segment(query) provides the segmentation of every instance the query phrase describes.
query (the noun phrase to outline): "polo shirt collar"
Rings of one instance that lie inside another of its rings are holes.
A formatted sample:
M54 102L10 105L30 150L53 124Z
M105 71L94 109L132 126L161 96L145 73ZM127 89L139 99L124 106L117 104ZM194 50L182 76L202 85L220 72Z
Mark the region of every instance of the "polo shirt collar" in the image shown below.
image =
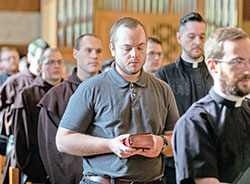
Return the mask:
M110 76L110 77L115 83L117 85L120 87L125 87L130 85L131 83L132 82L130 82L126 80L116 71L115 66L115 62L113 62L110 69L107 71L109 76ZM141 87L145 87L146 83L146 79L147 75L146 72L142 71L144 70L142 68L140 76L133 82L132 83L134 84Z

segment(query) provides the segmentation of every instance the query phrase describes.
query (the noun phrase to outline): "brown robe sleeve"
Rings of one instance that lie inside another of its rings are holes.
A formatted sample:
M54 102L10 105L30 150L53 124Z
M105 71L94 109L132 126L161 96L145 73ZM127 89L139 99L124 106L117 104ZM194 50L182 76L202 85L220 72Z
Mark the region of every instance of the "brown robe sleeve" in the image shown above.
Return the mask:
M12 125L13 119L13 108L14 100L17 94L18 89L15 88L15 82L7 79L0 89L0 122L1 134L9 136L10 135L13 133L13 123Z
M35 77L36 76L32 74L28 71L24 71L26 72L19 73L9 77L0 88L0 133L8 136L12 134L13 134L14 124L13 126L14 117L14 113L13 111L14 107L14 103L17 96L23 88L29 86L33 81Z
M40 153L43 162L51 183L60 184L69 184L79 183L82 177L83 167L82 161L82 157L76 156L71 155L59 152L56 147L55 138L58 127L62 116L65 110L70 97L76 89L80 82L74 83L69 81L65 81L58 86L52 88L42 99L39 103L40 109L39 119L38 124L38 141Z
M27 94L20 93L17 98L14 111L15 112L14 131L14 145L16 156L17 164L21 171L27 175L28 175L28 181L37 182L45 182L47 175L40 157L37 142L37 136L36 132L37 130L36 123L34 123L36 120L35 116L36 116L38 110L34 104L34 106L29 104L31 102L29 93ZM35 94L32 95L35 96Z
M70 155L63 153L59 152L56 147L55 140L55 136L59 125L60 119L51 112L47 111L46 107L42 107L40 111L38 128L39 146L40 154L51 183L60 184L64 184L62 183L69 184L67 183L74 184L79 183L82 177L83 168L82 163L82 158L77 156Z

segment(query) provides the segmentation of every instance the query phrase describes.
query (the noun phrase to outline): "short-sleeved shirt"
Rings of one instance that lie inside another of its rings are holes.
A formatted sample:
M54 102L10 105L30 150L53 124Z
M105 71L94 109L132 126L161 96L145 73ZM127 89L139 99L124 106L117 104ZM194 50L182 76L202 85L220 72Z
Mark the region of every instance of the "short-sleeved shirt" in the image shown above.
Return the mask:
M250 100L244 100L240 107L235 107L235 102L227 100L219 95L212 89L211 89L208 95L192 105L188 111L179 119L175 127L172 141L177 174L177 178L178 182L191 178L196 178L213 177L217 178L222 182L233 182L236 177L250 166Z
M159 135L168 130L172 130L178 118L178 113L173 94L168 85L153 76L142 71L140 77L134 82L128 82L117 73L113 64L110 70L97 76L91 78L81 84L71 98L61 121L60 126L67 129L82 133L104 138L114 138L122 134L153 133L151 134ZM113 178L119 179L141 181L153 181L162 177L163 173L162 155L155 158L149 158L137 155L127 158L121 158L113 153L108 154L96 155L87 157L83 157L84 174L89 175L94 175L109 176Z

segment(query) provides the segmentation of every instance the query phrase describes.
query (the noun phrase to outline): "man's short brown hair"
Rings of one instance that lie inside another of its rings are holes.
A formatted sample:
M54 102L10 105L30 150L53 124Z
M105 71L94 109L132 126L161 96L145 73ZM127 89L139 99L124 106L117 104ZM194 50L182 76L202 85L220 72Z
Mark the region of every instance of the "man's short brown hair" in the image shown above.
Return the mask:
M208 59L219 59L223 58L224 54L223 49L224 51L224 42L226 41L230 41L243 39L247 39L248 37L248 36L243 30L239 28L227 27L222 27L224 28L219 28L214 31L209 37L209 38L206 40L204 48L206 61Z

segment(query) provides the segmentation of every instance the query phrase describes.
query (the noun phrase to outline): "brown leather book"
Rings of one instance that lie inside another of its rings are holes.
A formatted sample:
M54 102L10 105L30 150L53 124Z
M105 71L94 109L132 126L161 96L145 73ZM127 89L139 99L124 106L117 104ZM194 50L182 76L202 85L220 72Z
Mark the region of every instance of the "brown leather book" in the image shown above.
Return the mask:
M131 134L125 141L125 145L129 147L137 148L141 148L145 149L147 148L149 149L153 147L153 138L152 134Z

